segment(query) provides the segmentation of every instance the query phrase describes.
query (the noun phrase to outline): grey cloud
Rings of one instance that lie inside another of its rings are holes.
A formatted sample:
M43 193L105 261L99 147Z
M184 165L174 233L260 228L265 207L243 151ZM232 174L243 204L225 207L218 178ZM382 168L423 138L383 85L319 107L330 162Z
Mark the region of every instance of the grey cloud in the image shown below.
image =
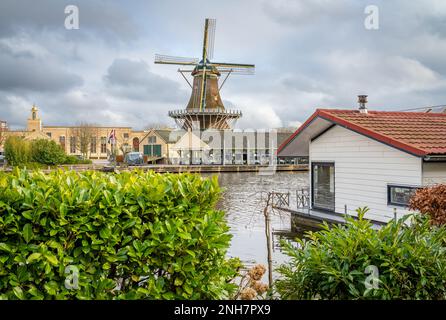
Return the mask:
M180 85L176 82L158 75L150 71L149 66L143 61L134 61L127 59L116 59L108 69L107 73L104 77L104 81L113 94L122 97L135 100L174 103L178 103L185 102L187 97L187 93L181 89Z
M7 121L11 129L15 129L23 127L27 116L28 118L28 112L31 108L31 106L22 101L20 102L20 98L12 96L6 96L6 94L0 91L0 120Z
M358 9L361 10L358 1L348 0L339 0L335 1L327 0L302 0L298 1L292 0L278 0L265 2L264 6L266 13L278 23L283 24L287 24L300 27L305 26L316 26L320 23L325 23L328 19L332 23L342 24L345 19L351 19L354 15L358 16Z
M150 123L165 123L171 125L174 123L167 118L168 105L152 102L148 103L144 101L128 101L116 100L105 95L99 92L76 91L67 93L56 93L50 96L43 94L36 94L28 98L24 98L14 95L6 95L0 92L0 120L7 120L10 126L14 129L24 128L26 125L26 120L29 116L32 103L36 103L39 108L42 121L44 125L75 125L81 122L85 122L102 125L113 126L128 126L138 129L144 129Z
M14 51L8 46L4 44L0 44L0 90L9 91L15 91L20 90L25 91L45 91L49 92L62 91L78 86L82 85L83 81L81 77L67 70L49 57L36 57L31 51L27 50Z
M139 35L138 28L134 22L121 6L126 5L103 0L95 1L79 0L75 1L67 0L2 0L0 3L0 37L15 35L23 32L34 33L48 32L49 31L57 32L69 39L78 39L94 37L103 39L127 41L136 39ZM66 30L64 24L66 16L64 10L67 5L76 5L79 9L79 16L80 26L79 30Z

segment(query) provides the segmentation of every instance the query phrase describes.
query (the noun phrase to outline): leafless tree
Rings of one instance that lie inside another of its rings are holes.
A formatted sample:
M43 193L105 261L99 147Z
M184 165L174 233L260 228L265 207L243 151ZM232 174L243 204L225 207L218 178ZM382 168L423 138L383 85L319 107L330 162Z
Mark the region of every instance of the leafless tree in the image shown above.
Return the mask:
M3 121L0 121L0 145L1 147L4 143L6 139L6 133L8 130L7 123Z
M121 142L119 148L122 153L124 156L128 153L132 151L133 148L131 144L130 143L130 138L127 132L127 136L126 137L125 133L121 133L117 138L117 140Z
M172 127L164 123L152 122L154 123L148 123L146 127L148 129L153 129L157 130L168 129Z
M86 159L88 158L93 140L98 138L98 130L96 125L84 122L82 122L77 126L71 129L71 136L75 138L76 150L79 150L83 157Z

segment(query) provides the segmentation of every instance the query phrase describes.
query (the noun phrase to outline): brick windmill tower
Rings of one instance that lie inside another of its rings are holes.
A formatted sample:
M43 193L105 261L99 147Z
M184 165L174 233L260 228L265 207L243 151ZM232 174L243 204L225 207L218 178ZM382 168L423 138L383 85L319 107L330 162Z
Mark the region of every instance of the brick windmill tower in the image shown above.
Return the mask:
M251 64L223 63L217 62L210 62L213 58L215 33L216 19L206 19L205 23L202 53L201 59L195 58L189 58L160 55L155 55L155 63L185 66L189 66L191 69L177 69L192 89L192 93L186 109L180 110L169 111L169 116L175 120L178 126L186 130L197 129L203 130L210 129L214 129L221 130L230 129L236 120L243 116L240 110L227 110L224 106L220 94L220 90L228 78L232 74L254 74L255 66ZM191 84L184 73L190 73L193 78L193 83ZM223 82L219 85L220 75L225 75Z

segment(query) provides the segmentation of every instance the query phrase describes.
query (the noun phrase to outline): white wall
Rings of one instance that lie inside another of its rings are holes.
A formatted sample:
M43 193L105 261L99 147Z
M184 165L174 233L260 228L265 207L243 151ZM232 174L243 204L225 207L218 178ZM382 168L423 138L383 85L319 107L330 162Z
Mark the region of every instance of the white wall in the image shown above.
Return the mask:
M416 157L339 126L335 126L312 142L309 150L310 162L327 161L335 161L335 205L337 213L344 213L344 205L347 205L348 213L356 215L355 210L359 207L369 206L370 210L366 217L381 221L387 221L393 218L394 206L387 206L387 184L396 184L420 186L422 181L422 162L421 158ZM401 207L397 207L398 218L409 212Z
M441 183L446 184L446 163L423 163L423 185L431 185Z

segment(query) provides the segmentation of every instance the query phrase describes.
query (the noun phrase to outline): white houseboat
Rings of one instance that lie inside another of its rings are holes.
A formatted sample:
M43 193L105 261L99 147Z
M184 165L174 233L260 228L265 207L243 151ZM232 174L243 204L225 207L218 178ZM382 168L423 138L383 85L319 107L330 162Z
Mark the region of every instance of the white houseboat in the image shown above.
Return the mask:
M359 96L360 106L358 110L317 109L313 115L292 135L278 148L278 156L283 157L309 157L310 175L309 196L310 210L331 215L345 214L356 215L356 208L366 206L371 209L365 217L379 222L387 222L396 217L409 213L407 206L410 197L416 188L439 183L446 183L446 113L369 111L366 107L367 96Z

